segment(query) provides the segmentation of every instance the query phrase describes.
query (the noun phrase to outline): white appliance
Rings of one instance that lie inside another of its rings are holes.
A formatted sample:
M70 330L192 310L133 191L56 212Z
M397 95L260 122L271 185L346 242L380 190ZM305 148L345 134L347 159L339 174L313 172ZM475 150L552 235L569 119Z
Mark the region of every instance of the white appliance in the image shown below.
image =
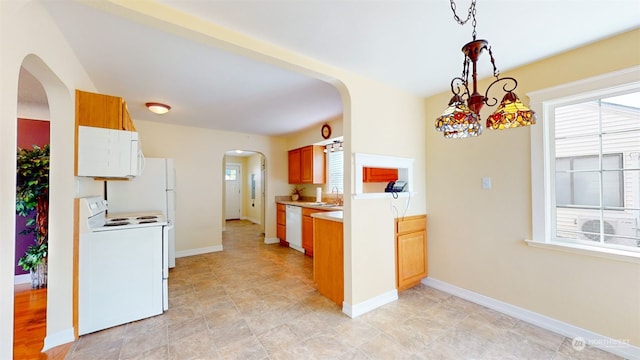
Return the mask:
M168 287L163 274L168 271L163 255L166 242L167 223L160 213L152 214L129 214L129 216L112 219L105 218L107 203L101 196L80 199L78 298L78 333L81 335L130 322L161 314L168 303Z
M603 224L605 239L605 243L615 244L640 247L640 234L637 226L635 217L631 214L626 214L622 213L618 218L603 218ZM578 216L577 222L580 239L595 241L599 241L601 228L600 217L593 215L591 216Z
M173 159L167 158L146 158L142 174L128 181L108 181L106 187L106 198L109 204L109 213L120 213L160 211L170 225L175 225L175 172ZM168 248L169 268L175 267L175 244L174 227L169 227L169 241Z
M304 253L304 249L302 247L302 208L299 206L286 205L286 239L290 247L294 249Z
M109 177L126 177L130 178L139 175L144 161L144 157L140 149L139 137L137 132L119 130L95 127L78 126L78 176Z

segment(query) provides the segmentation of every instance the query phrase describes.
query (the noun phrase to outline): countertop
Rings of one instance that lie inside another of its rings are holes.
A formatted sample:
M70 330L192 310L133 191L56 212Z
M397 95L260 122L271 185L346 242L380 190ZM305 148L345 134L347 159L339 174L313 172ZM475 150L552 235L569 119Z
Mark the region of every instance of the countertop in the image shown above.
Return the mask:
M343 206L337 205L330 203L323 203L304 201L279 200L277 203L288 205L298 206L307 208L320 209L318 210L341 211L343 210Z
M322 212L311 214L311 217L330 221L338 222L342 223L343 221L343 211L331 211L329 212Z

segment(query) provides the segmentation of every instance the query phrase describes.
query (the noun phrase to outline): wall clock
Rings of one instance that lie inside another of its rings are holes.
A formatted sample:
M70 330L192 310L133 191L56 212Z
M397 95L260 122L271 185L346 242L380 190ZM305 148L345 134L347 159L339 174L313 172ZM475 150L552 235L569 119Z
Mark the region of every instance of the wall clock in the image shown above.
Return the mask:
M328 139L331 135L331 128L328 124L324 124L321 129L321 134L324 139Z

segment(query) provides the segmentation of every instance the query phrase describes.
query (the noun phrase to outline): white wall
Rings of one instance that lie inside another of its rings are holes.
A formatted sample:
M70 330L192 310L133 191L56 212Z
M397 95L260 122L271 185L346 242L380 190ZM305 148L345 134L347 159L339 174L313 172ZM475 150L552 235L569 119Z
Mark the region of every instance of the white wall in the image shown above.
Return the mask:
M640 346L640 266L638 262L633 263L552 250L528 247L523 240L532 238L531 179L544 174L531 174L530 127L498 131L485 131L479 138L458 140L445 138L433 128L433 122L446 106L450 92L427 98L427 178L429 258L429 276L463 288L616 339ZM503 76L514 76L519 82L518 95L526 99L526 93L640 64L640 30L636 30L517 69ZM481 177L492 177L492 190L481 190ZM485 81L480 88L488 86Z
M264 228L262 212L263 203L262 194L262 174L261 172L262 154L255 154L245 158L245 169L243 181L243 185L244 189L243 194L243 217L257 224ZM255 175L255 198L253 201L251 195L251 175Z
M223 214L224 203L223 182L224 156L226 151L237 148L261 153L265 155L268 178L266 192L266 199L274 199L276 194L288 191L287 176L286 149L285 140L263 136L165 124L133 119L140 136L145 157L171 157L175 160L176 178L176 224L175 233L177 254L181 254L219 250L222 244ZM276 237L276 213L275 202L267 201L265 205L265 232L267 237Z
M52 344L66 342L73 338L72 321L72 269L73 237L73 200L76 195L76 184L73 174L74 143L68 140L74 136L75 102L74 89L78 87L90 89L94 87L73 53L42 6L37 3L25 1L0 1L0 45L1 51L0 82L0 125L2 139L0 143L0 250L0 292L5 295L0 297L0 359L11 359L13 332L13 297L9 295L13 293L13 264L15 225L15 171L17 112L17 94L20 66L24 65L44 86L48 98L51 126L50 213L49 228L49 274L46 347Z

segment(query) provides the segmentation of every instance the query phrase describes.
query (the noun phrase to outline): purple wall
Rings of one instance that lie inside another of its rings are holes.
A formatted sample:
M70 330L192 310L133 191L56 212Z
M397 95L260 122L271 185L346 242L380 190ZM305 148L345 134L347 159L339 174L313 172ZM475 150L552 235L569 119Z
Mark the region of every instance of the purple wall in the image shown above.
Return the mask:
M18 137L17 142L19 148L31 148L34 144L42 147L50 142L50 125L49 121L22 119L18 118ZM35 244L35 234L23 235L18 234L25 229L26 220L35 217L35 211L31 211L33 212L27 217L16 215L16 232L15 275L18 275L27 273L17 266L18 260L22 256L29 246Z

